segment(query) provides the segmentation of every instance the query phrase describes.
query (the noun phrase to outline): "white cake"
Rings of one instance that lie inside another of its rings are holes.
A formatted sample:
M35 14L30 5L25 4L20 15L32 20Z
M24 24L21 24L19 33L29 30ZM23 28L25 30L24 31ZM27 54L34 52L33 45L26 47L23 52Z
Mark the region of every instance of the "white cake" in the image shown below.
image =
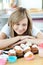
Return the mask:
M18 57L23 56L23 49L19 46L15 46L14 49L16 52L16 54Z
M20 47L24 49L26 46L25 44L20 44Z
M34 44L34 45L31 46L34 48L38 48L38 46Z
M23 51L23 49L19 46L15 46L14 48L15 50L19 50Z
M32 44L32 43L28 41L26 44L26 46L31 46Z
M12 49L8 51L8 55L12 55L16 56L16 51L13 49Z
M31 48L27 46L23 49L24 53L25 53L32 50L31 49Z

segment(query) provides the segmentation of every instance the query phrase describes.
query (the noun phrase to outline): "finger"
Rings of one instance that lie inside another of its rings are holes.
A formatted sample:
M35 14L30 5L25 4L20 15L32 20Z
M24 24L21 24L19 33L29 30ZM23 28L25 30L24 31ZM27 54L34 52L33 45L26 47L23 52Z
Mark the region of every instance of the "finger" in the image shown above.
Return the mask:
M28 38L29 39L34 39L36 37L28 36L21 36L21 40Z
M19 45L23 43L24 45L26 42L26 40L23 40L19 42L14 44L14 46Z

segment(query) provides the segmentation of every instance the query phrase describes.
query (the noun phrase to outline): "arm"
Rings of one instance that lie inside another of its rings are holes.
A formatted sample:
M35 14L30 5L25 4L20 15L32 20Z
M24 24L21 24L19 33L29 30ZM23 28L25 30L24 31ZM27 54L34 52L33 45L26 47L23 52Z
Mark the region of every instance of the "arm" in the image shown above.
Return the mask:
M32 35L38 39L43 39L43 33L33 25L32 30Z
M20 37L18 36L13 38L7 39L0 40L0 49L6 48L7 47L12 44L13 44L19 40L20 40Z
M5 39L8 38L10 35L10 28L7 23L2 29L0 32L0 49L7 47L12 44L18 41L19 39L19 37L9 38L11 39Z
M30 38L28 39L35 38L31 36L18 36L13 38L7 39L6 40L7 36L5 33L1 33L0 36L0 49L4 48L9 46L9 47L16 44L14 43L18 41L18 40L22 40L26 38Z
M39 32L36 37L36 38L41 39L43 39L43 33L41 32Z
M34 39L36 38L32 36L20 36L20 40L14 44L12 44L8 47L11 48L12 48L16 45L21 44L27 42L27 39L31 39L29 40Z
M4 33L1 33L0 36L0 41L2 39L6 39L7 37L8 36Z
M10 48L12 48L17 45L28 43L32 42L30 43L33 44L31 43L38 44L43 43L43 39L37 39L33 38L35 39L23 39L20 41L10 46Z

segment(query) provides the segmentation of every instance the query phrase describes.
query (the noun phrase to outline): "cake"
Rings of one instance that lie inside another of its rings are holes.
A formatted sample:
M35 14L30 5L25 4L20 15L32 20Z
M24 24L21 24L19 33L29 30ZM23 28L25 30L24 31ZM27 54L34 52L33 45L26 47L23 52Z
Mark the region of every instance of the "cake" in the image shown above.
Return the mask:
M0 56L3 52L3 50L0 50Z
M32 45L32 43L28 41L26 44L27 47L28 45L28 47Z
M32 50L31 49L31 48L27 46L23 49L24 53L25 53Z
M8 55L11 56L16 56L16 51L13 49L12 49L8 51Z
M34 59L34 56L32 52L30 51L29 51L24 54L24 58L27 60L31 60Z
M35 44L33 44L31 50L33 53L33 54L37 54L38 52L38 46Z
M26 46L25 44L20 44L20 46L23 50Z
M23 49L19 46L15 46L14 49L16 51L16 55L19 57L22 57L23 55Z

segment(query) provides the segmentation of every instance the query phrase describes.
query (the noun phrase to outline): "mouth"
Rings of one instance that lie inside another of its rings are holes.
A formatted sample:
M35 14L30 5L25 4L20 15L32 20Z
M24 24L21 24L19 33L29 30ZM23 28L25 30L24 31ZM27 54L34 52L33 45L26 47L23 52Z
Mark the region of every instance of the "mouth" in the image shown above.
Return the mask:
M20 32L20 33L24 31L22 30L17 31Z
M23 34L25 32L22 31L18 31L18 34Z

